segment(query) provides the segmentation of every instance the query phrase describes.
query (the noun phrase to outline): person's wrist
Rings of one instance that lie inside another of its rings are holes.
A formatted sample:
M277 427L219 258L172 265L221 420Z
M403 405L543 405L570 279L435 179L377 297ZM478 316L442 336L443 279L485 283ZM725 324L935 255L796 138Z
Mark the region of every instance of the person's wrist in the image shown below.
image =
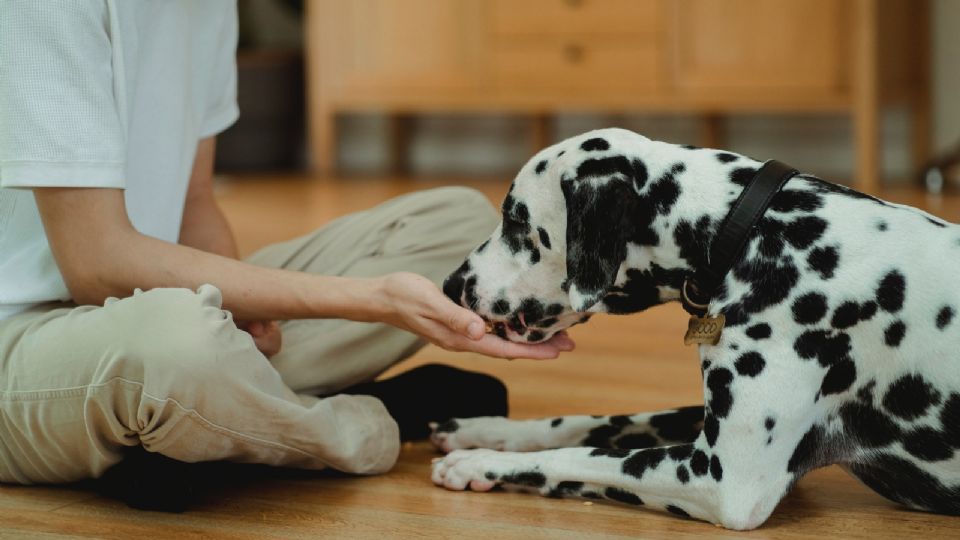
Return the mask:
M357 320L368 322L387 322L395 311L395 305L390 296L386 276L370 278L362 278L356 279L353 285L354 291L353 295L358 317Z

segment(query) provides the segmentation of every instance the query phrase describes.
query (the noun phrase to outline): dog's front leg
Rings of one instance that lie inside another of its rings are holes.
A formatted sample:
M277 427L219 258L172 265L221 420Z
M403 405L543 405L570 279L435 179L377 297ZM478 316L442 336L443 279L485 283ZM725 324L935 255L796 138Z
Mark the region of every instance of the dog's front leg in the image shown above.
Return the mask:
M432 479L435 484L454 490L486 491L496 486L524 489L534 489L547 496L604 499L629 505L654 508L719 524L732 529L750 529L763 524L793 480L784 463L763 455L760 448L710 447L701 436L695 443L638 450L571 448L526 453L485 450L458 450L434 463Z
M484 417L465 419L454 419L432 427L431 441L441 450L448 452L458 449L481 448L512 451L533 451L578 446L637 449L692 442L701 431L704 418L704 406L693 406L655 412L630 415L588 416L582 415L530 420L513 420L501 417Z

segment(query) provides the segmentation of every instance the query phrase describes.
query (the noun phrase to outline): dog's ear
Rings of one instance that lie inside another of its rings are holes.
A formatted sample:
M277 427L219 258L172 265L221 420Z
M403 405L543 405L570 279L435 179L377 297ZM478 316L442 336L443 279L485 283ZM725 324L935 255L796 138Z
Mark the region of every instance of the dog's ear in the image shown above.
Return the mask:
M602 299L614 284L620 267L626 257L627 241L634 228L634 220L638 219L639 199L629 180L616 176L598 182L594 179L565 179L561 181L567 211L566 244L567 290L572 308L579 312L586 311Z

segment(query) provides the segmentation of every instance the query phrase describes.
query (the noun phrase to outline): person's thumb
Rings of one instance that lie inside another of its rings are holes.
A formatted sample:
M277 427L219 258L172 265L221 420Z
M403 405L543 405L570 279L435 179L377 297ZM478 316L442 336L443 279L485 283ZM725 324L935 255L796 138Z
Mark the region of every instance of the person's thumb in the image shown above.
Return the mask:
M464 308L459 307L452 303L449 303L448 312L446 315L447 326L451 329L473 340L479 340L485 335L485 325L482 318L478 315Z

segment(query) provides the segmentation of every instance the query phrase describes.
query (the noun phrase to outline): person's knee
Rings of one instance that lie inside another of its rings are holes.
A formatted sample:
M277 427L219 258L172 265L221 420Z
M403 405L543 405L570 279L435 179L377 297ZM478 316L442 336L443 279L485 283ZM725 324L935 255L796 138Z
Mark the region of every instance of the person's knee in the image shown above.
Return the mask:
M220 293L216 288L206 285L195 291L184 289L155 289L110 303L103 310L108 310L113 338L107 358L112 374L144 382L148 377L160 374L164 377L196 381L216 376L220 369L217 364L225 344L237 331L228 312L222 311Z
M454 186L437 189L448 202L448 206L455 211L454 215L463 220L473 222L478 226L478 233L485 238L493 231L499 221L499 214L484 194L476 189L459 186Z

